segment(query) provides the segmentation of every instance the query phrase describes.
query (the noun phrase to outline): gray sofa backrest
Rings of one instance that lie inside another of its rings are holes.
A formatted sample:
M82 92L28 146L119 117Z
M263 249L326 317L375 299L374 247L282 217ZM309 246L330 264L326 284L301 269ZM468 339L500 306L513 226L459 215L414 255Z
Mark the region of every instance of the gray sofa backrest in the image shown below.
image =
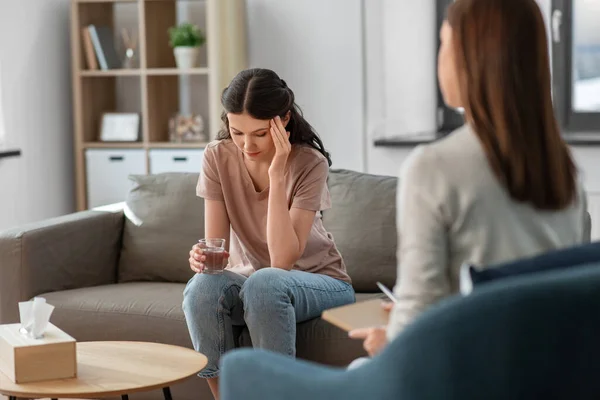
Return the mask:
M325 228L332 234L345 262L348 272L352 279L355 290L359 292L378 292L376 282L380 281L391 288L395 284L397 236L396 225L396 196L397 178L366 174L345 170L332 170L329 175L328 184L332 199L332 209L323 212L323 220Z
M131 176L134 185L127 197L125 213L125 225L123 231L122 249L118 269L118 282L145 281L187 282L193 274L188 264L189 252L193 244L203 237L204 225L204 206L203 199L196 197L195 189L199 174L170 173L165 174L142 176Z
M135 185L127 196L121 255L119 263L119 282L142 281L161 281L185 283L193 274L189 267L188 260L190 247L204 236L204 201L196 196L195 189L198 178L198 173L170 173L166 174L130 177ZM325 211L323 216L325 227L331 232L344 259L355 288L359 292L377 291L376 282L381 281L391 287L395 283L396 265L396 239L395 216L396 178L369 175L345 170L331 170L328 183L332 198L333 209Z

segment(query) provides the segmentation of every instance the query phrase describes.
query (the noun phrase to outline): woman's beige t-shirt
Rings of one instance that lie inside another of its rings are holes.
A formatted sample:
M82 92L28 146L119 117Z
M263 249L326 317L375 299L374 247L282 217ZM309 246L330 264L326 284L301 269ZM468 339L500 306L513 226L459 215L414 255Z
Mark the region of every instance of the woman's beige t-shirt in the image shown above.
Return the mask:
M210 143L205 149L202 170L197 187L197 195L206 199L224 202L231 223L230 264L227 268L246 276L259 269L271 266L266 234L269 188L257 192L243 160L243 154L230 139ZM331 208L331 200L327 185L329 166L326 158L316 150L308 146L294 145L289 157L285 180L288 208L298 208L317 212L308 238L304 253L292 269L313 273L324 274L343 281L350 282L344 263L331 235L325 229L322 222L321 211Z

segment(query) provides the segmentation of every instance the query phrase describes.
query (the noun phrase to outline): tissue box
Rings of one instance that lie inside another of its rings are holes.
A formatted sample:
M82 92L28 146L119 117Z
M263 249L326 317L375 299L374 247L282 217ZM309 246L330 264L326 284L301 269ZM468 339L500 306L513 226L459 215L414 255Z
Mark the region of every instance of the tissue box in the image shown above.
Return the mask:
M24 383L66 378L75 378L77 373L76 352L76 340L55 326L49 323L43 338L39 339L34 339L24 335L19 332L21 325L17 324L0 325L0 371L15 383Z

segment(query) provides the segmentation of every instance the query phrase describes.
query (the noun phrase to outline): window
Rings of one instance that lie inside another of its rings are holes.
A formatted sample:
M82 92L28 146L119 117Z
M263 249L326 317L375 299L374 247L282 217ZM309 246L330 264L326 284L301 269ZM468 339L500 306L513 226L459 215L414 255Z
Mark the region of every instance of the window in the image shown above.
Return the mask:
M554 102L558 118L565 132L583 132L600 131L600 0L551 0L552 10L550 20L551 34ZM438 84L438 130L443 131L450 131L463 124L462 115L445 105ZM437 29L439 30L445 18L446 9L454 0L436 0L437 8ZM439 36L438 37L437 48L439 48Z
M600 0L552 0L551 33L553 60L553 84L555 108L563 129L568 132L600 131L600 22Z

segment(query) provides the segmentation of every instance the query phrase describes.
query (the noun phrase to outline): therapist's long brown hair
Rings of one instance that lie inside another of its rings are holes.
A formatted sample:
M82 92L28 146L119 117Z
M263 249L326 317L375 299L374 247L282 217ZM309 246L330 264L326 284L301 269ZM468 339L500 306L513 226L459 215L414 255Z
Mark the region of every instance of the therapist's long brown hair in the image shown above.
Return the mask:
M448 19L452 32L462 101L467 119L480 139L494 173L514 200L528 203L540 210L560 210L571 204L577 193L576 168L566 144L561 137L554 113L551 94L551 77L546 32L543 17L535 0L458 0L448 8Z

